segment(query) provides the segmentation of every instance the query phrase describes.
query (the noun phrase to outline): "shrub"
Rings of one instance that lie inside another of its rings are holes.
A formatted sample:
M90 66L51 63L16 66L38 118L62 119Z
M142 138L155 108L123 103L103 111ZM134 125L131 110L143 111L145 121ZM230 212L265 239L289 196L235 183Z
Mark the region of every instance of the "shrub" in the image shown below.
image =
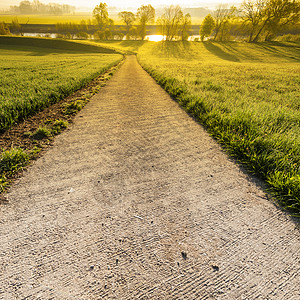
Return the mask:
M52 133L56 135L57 134L61 133L62 129L64 129L68 127L68 122L63 120L55 120L55 121L52 126Z
M48 128L44 127L40 127L33 133L32 138L35 139L40 140L48 137L51 136L51 132Z
M65 107L65 109L64 113L67 115L75 114L77 112L81 110L84 104L83 101L79 100L78 100L76 101L75 101L69 104Z

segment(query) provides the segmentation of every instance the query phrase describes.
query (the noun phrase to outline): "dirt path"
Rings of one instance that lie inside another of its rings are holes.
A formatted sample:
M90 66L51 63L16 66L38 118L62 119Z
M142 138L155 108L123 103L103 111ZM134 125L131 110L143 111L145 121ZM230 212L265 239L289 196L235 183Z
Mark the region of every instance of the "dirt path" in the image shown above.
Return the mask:
M25 174L13 187L8 195L9 204L0 206L1 211L0 224L0 299L232 299L300 299L299 262L300 238L295 223L266 199L265 194L232 162L226 156L204 130L182 111L178 106L141 68L134 57L128 57L124 64L107 85L92 100L76 118L72 127L57 138L54 146L31 166Z

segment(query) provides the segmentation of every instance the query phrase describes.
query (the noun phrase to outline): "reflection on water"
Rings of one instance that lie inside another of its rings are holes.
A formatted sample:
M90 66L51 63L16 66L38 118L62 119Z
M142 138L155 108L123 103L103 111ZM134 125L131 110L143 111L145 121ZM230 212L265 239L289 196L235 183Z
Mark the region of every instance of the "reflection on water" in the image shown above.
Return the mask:
M46 37L55 38L56 36L56 34L54 33L23 33L23 36L32 37Z
M144 38L147 40L157 42L164 40L166 38L162 35L148 35ZM188 41L198 41L200 40L200 36L198 35L191 35L190 37L189 35Z
M22 35L30 37L47 37L54 38L58 35L54 33L25 33ZM165 39L163 35L146 35L145 40L147 40L155 42L159 42ZM187 39L190 41L195 41L200 40L200 36L198 35L192 35ZM126 38L127 37L124 37L124 41ZM93 37L92 38L93 40Z

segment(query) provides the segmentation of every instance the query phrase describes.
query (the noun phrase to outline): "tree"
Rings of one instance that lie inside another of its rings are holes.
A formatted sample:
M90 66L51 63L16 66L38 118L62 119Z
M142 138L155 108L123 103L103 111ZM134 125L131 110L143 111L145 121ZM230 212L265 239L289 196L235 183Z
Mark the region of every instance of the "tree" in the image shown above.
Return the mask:
M83 31L76 33L76 37L79 39L85 40L89 38L89 36L87 32L81 32Z
M229 9L227 5L222 5L222 4L217 7L217 8L214 14L215 23L215 27L214 40L218 40L223 41L225 36L225 34L228 29L230 21L233 18L236 8L232 6Z
M129 38L130 39L137 40L139 35L139 32L137 27L136 26L132 26L130 29L128 34Z
M150 4L148 5L142 5L138 10L136 16L139 22L139 35L143 41L146 35L146 25L151 22L154 22L155 16L155 10Z
M17 17L15 17L12 21L10 26L10 30L15 33L21 33L22 29L21 25L20 25Z
M108 17L108 15L107 4L105 3L100 2L100 4L95 7L93 11L93 15L99 28L99 32L98 30L96 34L101 39L106 39L104 40L110 39L113 37L114 27L114 21Z
M100 29L100 30L104 30L108 22L108 15L107 4L105 3L100 2L100 4L95 7L93 11L93 15L96 20L97 23Z
M9 26L4 22L0 22L0 35L10 35L11 33L9 29Z
M87 22L85 20L81 20L80 22L80 26L79 26L81 31L83 32L87 32L89 29Z
M123 11L118 14L118 15L121 20L125 23L126 27L126 36L128 36L129 31L134 22L136 18L134 14L131 12L127 11Z
M188 13L182 17L182 18L180 26L181 40L184 41L188 40L189 35L189 31L191 27L191 15Z
M212 33L214 28L215 28L215 21L213 17L209 14L208 14L203 21L201 26L200 29L200 37L201 41L203 41L205 37L209 37Z
M300 2L295 0L270 0L268 4L269 15L271 16L266 24L266 30L267 34L266 35L265 40L270 40L274 38L279 33L281 29L288 25L292 24L296 24L299 22L300 14Z
M250 25L250 29L249 42L252 42L258 39L259 35L263 29L266 24L268 17L266 11L267 1L265 0L247 0L243 2L241 7L242 11L242 19L243 19L245 23Z
M178 5L175 6L173 5L170 6L165 8L164 11L163 15L159 18L158 23L161 25L162 29L162 33L165 38L166 41L171 41L177 37L182 19L183 18L183 14L180 6Z
M119 40L123 40L124 36L123 30L124 31L122 27L120 27L117 31L116 29L115 35L115 39Z
M264 31L267 31L267 39L273 37L278 33L281 28L288 24L294 24L299 21L300 11L300 6L299 1L295 0L245 0L242 5L242 17L245 23L250 25L250 31L249 42L257 42Z

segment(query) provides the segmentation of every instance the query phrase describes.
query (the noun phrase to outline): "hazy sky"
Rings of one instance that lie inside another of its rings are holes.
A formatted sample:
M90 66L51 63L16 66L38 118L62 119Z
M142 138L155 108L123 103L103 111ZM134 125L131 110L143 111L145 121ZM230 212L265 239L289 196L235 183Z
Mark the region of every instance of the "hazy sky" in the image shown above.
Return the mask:
M101 1L95 0L41 0L39 1L46 4L49 3L54 3L67 4L75 6L79 8L93 8L101 2L105 2L109 6L114 6L122 8L129 7L138 7L143 4L150 4L154 6L160 6L165 5L167 6L173 4L178 4L183 7L207 7L212 8L219 3L237 4L243 1L241 0L203 0L197 1L193 0L189 1L171 0L122 0L124 1L116 0ZM0 0L0 8L7 8L12 5L18 5L20 2L20 0Z

